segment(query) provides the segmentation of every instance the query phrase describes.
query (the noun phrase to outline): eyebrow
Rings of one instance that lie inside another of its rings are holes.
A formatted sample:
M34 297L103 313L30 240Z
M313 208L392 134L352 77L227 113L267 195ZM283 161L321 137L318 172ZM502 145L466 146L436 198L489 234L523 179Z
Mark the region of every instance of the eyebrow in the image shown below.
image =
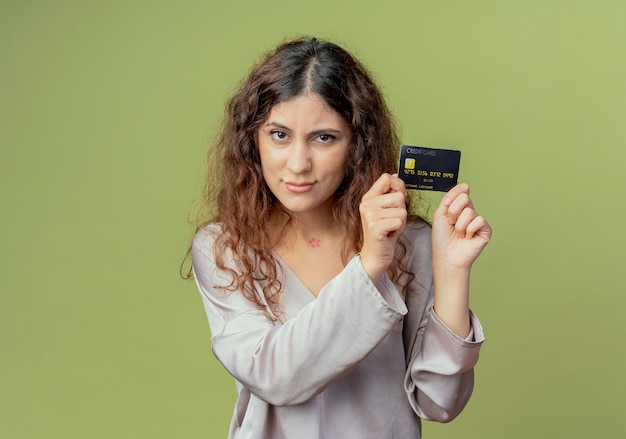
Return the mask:
M321 128L308 133L306 135L311 136L330 133L331 134L341 134L342 130L334 128ZM276 122L269 122L265 124L265 127L273 127L285 130L286 131L293 132L290 128L280 123Z

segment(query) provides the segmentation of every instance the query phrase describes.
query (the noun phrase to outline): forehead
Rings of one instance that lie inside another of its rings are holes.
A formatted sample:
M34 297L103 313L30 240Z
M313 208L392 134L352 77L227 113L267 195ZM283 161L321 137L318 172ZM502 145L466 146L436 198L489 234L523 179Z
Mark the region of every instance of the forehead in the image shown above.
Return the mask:
M309 93L304 95L300 95L290 100L278 103L271 108L267 119L267 123L280 122L278 123L305 124L330 124L339 129L349 129L349 125L341 115L335 110L319 95L313 93Z

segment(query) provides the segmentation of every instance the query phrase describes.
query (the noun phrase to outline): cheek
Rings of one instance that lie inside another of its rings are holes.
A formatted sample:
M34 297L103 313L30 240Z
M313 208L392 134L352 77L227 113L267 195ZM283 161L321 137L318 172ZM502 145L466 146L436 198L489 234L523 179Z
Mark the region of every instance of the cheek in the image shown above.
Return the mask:
M268 167L268 163L272 162L269 160L267 155L267 151L259 145L259 154L260 166L263 179L267 182L267 179L268 175L271 171Z
M265 177L279 173L285 167L286 159L284 152L279 149L273 148L263 148L261 145L259 148L259 155L261 167L264 177Z
M264 170L273 160L272 159L272 150L266 146L265 146L263 142L259 142L258 147L258 152L261 165Z
M329 169L333 169L335 173L341 173L343 178L344 173L345 175L348 153L347 149L346 151L340 151L333 155L329 157L327 164Z

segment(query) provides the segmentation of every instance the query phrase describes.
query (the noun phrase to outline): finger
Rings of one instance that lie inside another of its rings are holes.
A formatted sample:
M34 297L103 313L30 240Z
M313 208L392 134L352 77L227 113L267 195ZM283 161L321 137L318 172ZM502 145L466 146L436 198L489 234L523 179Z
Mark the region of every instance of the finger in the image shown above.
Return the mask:
M468 238L468 233L467 229L470 224L478 215L474 209L467 207L463 209L463 210L458 217L455 224L455 232L459 238Z
M434 215L444 216L448 215L448 210L458 196L463 193L469 195L469 187L466 183L462 183L455 186L446 193L442 199Z
M386 193L387 193L389 189L389 179L392 177L388 174L382 174L374 183L371 187L363 197L363 201Z
M473 209L473 204L467 193L461 191L448 207L446 213L448 220L449 224L455 224L464 209L468 208Z
M406 197L400 192L391 192L369 198L368 199L364 198L359 207L361 212L364 213L371 210L397 208L401 208L405 209L405 201Z
M404 181L397 176L397 174L393 174L391 177L390 184L390 191L394 192L398 192L402 193L405 197L407 196L407 192L406 187Z
M380 218L376 222L371 222L367 228L367 233L377 241L393 237L401 233L404 229L406 223L405 218L394 216L396 217Z
M459 183L447 192L443 199L442 198L442 203L447 206L450 206L456 197L460 194L464 193L469 196L470 190L470 186L466 183Z
M402 208L385 208L387 209L382 209L377 212L377 218L381 220L397 218L404 222L406 222L407 217L407 213L406 209Z
M492 230L490 226L486 220L482 216L478 215L467 225L466 230L466 238L471 239L477 235L481 236L487 243L490 239L492 234Z
M403 181L396 176L393 176L387 173L382 174L363 197L363 200L371 199L371 198L391 192L399 192L406 196L406 189Z
M379 196L372 200L371 200L377 207L385 209L394 208L405 207L405 196L400 192L390 192Z
M373 209L362 212L363 224L364 228L372 229L378 227L379 224L387 220L399 220L402 225L406 224L407 216L407 211L403 208L391 208L389 209Z

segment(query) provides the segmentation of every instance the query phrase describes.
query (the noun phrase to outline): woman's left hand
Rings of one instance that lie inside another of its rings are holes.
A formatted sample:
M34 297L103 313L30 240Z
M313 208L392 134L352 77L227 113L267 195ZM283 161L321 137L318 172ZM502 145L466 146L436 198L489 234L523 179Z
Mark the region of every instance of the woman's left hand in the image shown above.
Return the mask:
M451 189L443 198L433 217L433 264L442 265L449 268L460 270L470 269L473 263L490 240L492 233L492 229L485 219L476 212L469 195L469 186L463 182Z
M432 229L433 273L435 289L434 300L434 310L440 318L454 333L463 338L470 332L469 291L470 270L473 263L490 240L492 231L487 221L476 212L469 196L469 186L465 184L459 184L450 190L444 197L434 215Z

